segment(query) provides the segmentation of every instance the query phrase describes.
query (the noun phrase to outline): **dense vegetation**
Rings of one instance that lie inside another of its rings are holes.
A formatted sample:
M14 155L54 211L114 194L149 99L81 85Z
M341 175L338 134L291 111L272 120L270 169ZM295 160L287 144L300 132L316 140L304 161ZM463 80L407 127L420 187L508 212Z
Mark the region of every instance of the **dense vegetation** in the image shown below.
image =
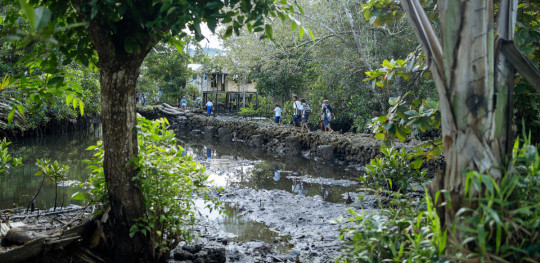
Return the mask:
M186 24L200 41L200 23L204 21L215 31L219 21L226 25L221 32L227 52L210 59L199 54L197 60L216 70L224 69L256 81L263 107L256 109L242 109L244 115L269 114L274 103L280 103L287 118L292 112L291 95L298 94L317 112L323 99L329 99L336 112L338 129L371 132L384 142L383 157L375 159L365 168L367 176L360 179L371 182L375 192L387 198L378 214L353 215L350 219L356 225L344 229L341 238L347 241L341 260L346 262L417 261L470 261L535 262L540 260L539 195L540 159L536 145L540 140L540 105L538 84L533 81L540 63L540 3L526 0L512 10L508 1L496 1L487 9L489 26L478 36L486 39L487 50L481 56L486 73L459 69L467 56L458 56L457 50L478 48L474 42L456 42L475 38L451 22L464 22L471 6L439 5L432 1L403 1L404 8L395 1L300 0L290 5L284 1L248 6L251 1L211 1L203 6L195 1L165 4L159 1L147 1L142 15L129 4L71 2L80 13L67 10L60 1L23 3L1 5L2 35L9 36L0 46L2 84L0 88L0 128L36 128L52 120L60 121L99 114L103 105L106 146L93 161L95 190L87 194L86 198L110 203L119 223L112 226L113 236L135 245L123 248L118 257L130 255L133 249L144 259L160 259L186 235L184 223L192 221L190 194L206 191L202 169L182 155L164 121L154 122L139 119L138 136L118 136L135 133L134 94L137 90L153 100L160 89L165 94L163 100L174 104L182 95L196 96L196 92L184 83L192 75L186 64L194 61L189 52L179 53L189 41L183 30ZM424 162L440 156L445 153L448 168L436 176L424 198L411 202L404 200L410 185L426 185L428 178L420 169ZM514 69L524 68L498 58L511 57L501 49L506 43L516 44L532 71L520 71L514 79ZM431 132L435 138L411 152L393 150L392 139L404 141L411 135L422 137ZM8 154L3 141L0 175L21 162ZM457 96L472 82L467 82L475 73L487 81L472 86L463 97ZM59 180L51 169L44 171L53 182ZM137 30L127 32L124 22ZM507 14L516 11L517 22ZM506 24L511 30L493 27ZM122 196L133 196L133 200L122 200ZM516 141L512 134L523 134ZM38 163L47 168L47 160ZM171 202L175 198L182 198L182 202Z

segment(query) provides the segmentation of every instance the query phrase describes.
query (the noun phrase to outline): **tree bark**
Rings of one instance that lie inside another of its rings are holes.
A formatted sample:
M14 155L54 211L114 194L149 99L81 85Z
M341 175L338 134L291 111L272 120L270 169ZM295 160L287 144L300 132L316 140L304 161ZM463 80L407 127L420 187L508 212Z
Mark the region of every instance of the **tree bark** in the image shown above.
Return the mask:
M136 219L144 216L145 210L142 195L135 181L131 179L137 174L132 161L138 154L137 135L135 127L136 123L135 85L139 72L138 68L125 68L113 69L105 67L101 67L100 73L102 112L104 156L104 169L111 209L109 222L112 229L111 242L116 253L116 261L132 262L138 259L144 260L147 248L146 241L142 234L135 235L132 240L129 236L129 231Z
M454 1L448 0L439 1L439 6L441 25L442 45L435 33L423 9L417 0L402 0L402 4L407 12L410 20L429 60L441 103L442 132L446 165L445 173L437 175L431 186L432 195L439 190L446 190L450 195L451 200L446 200L450 205L439 207L438 212L442 222L449 228L459 208L471 205L466 203L463 196L466 178L464 171L473 170L491 174L497 181L502 178L504 170L508 164L511 141L511 104L508 99L514 73L495 47L495 34L493 18L493 4L491 0ZM501 4L500 11L508 7Z
M140 72L140 67L150 48L143 49L140 53L127 53L124 48L124 43L118 39L125 39L124 35L114 36L110 34L110 30L100 23L97 18L89 22L88 32L99 56L98 66L100 73L102 120L104 155L104 170L111 210L109 223L110 231L109 239L115 262L149 262L154 261L152 251L153 244L149 240L150 235L144 236L139 232L131 239L129 235L131 226L135 223L135 220L144 216L146 211L142 194L138 187L138 181L133 180L136 174L133 161L138 155L138 146L136 126L136 107L135 96L137 79ZM151 37L147 36L148 47L153 47ZM127 22L125 27L131 27Z

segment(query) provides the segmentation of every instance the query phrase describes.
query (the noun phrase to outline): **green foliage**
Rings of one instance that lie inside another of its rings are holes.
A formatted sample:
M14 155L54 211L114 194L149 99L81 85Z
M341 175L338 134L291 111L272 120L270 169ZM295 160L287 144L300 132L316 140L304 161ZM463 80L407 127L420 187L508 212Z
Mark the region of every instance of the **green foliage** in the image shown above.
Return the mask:
M145 93L148 100L156 97L159 89L161 89L163 93L161 101L171 104L176 104L178 99L186 94L186 79L192 74L187 66L189 59L189 54L179 52L174 47L166 45L159 45L153 50L152 50L146 58L142 66L141 75L138 81L137 89L140 94Z
M5 177L9 172L12 168L23 165L22 164L22 157L16 158L12 156L8 153L8 145L12 143L8 142L6 138L2 138L4 139L0 142L0 178Z
M527 130L531 131L532 139L531 144L540 144L540 94L538 94L533 86L529 84L521 78L518 78L518 81L514 88L514 103L515 107L514 109L515 123L522 123L525 125L517 125L519 135L522 131Z
M39 168L38 172L36 172L35 176L44 176L47 182L56 184L61 181L67 179L67 173L69 169L69 165L62 165L58 163L58 161L51 162L51 160L47 159L42 159L44 160L37 159L36 164Z
M52 162L48 159L42 159L44 160L37 159L36 164L38 167L38 172L34 175L39 176L43 176L44 180L50 183L55 185L55 198L54 209L55 211L57 206L58 188L58 183L67 179L67 174L69 170L69 165L62 165L56 161Z
M183 148L177 145L177 141L173 132L167 129L168 121L164 118L154 121L147 120L138 116L138 124L139 156L135 161L138 169L138 173L134 180L138 181L143 195L146 212L145 216L141 218L131 227L130 235L140 232L145 235L149 235L156 253L162 255L175 247L182 240L190 240L191 236L188 226L196 222L195 211L194 196L204 197L207 201L211 199L205 194L210 190L206 183L208 177L204 172L204 167L192 160L191 156L185 155ZM217 204L216 200L209 204L210 209Z
M376 138L384 141L386 145L390 144L392 140L397 139L404 142L409 134L417 135L420 133L440 129L441 121L440 113L438 109L440 103L429 100L422 100L422 102L414 100L411 105L407 105L406 97L411 94L408 92L402 97L390 98L389 103L391 106L388 110L388 114L373 118L368 127L374 133ZM434 139L418 147L427 151L425 156L429 159L437 157L442 151L442 146L441 139Z
M50 24L53 13L47 8L42 6L34 8L25 1L7 1L2 7L2 18L3 26L0 30L5 39L0 45L0 55L3 63L0 72L4 79L0 96L0 100L9 106L9 112L5 116L6 123L1 125L3 129L11 129L16 128L20 130L32 129L45 124L50 120L56 120L75 119L84 114L95 115L100 113L99 101L99 87L97 83L97 73L87 68L80 68L71 63L71 58L60 52L58 40L56 36L67 30L75 30L83 24L59 24L55 26ZM12 122L16 125L7 125Z
M457 252L456 259L463 260L473 260L507 262L538 262L540 257L540 155L535 147L530 145L530 137L525 139L522 146L517 139L513 149L513 165L516 169L506 174L499 183L491 176L474 171L467 172L465 188L465 197L467 201L476 204L473 208L462 208L457 212L453 227L454 231L453 245Z
M371 71L365 72L368 77L362 81L372 81L372 85L382 88L387 86L394 82L396 77L398 76L406 80L422 77L427 78L425 79L432 77L424 56L418 48L416 51L409 54L405 60L400 59L396 60L392 59L389 61L385 59L381 65L382 67Z
M102 142L98 140L97 144L89 147L85 150L94 151L96 152L92 155L92 159L83 161L87 164L87 169L91 170L89 178L83 184L82 182L81 187L86 190L82 192L77 192L72 195L72 199L77 200L84 200L91 204L96 205L100 205L100 209L96 210L95 214L99 214L103 211L101 207L107 207L108 205L107 185L106 184L103 166L104 154L104 150Z
M388 114L374 118L368 126L378 139L388 142L396 138L403 142L406 140L408 135L412 132L414 136L420 132L424 132L431 128L435 128L436 129L440 127L440 113L438 110L439 103L428 100L423 100L421 104L419 101L413 101L412 105L408 106L407 104L406 97L412 93L408 92L402 97L394 97L389 99L389 103L391 106L388 110Z
M68 98L66 104L75 109L79 109L80 115L84 114L84 104L80 85L73 76L61 69L71 61L58 53L58 41L53 37L57 34L73 28L80 27L84 24L56 25L51 24L52 12L47 8L42 6L34 8L25 1L12 2L8 1L4 10L2 33L6 36L1 48L18 60L10 60L11 66L8 72L3 73L14 76L5 91L9 90L7 95L15 100L11 102L13 106L7 119L10 124L16 111L23 115L26 111L34 112L46 103L53 103L60 97ZM17 6L21 8L12 8Z
M376 186L385 188L387 190L405 193L408 187L413 183L421 184L425 182L425 178L426 172L419 170L423 162L423 152L419 151L414 153L403 149L399 150L392 148L387 148L383 146L381 150L385 157L372 159L369 164L365 167L366 174L359 179L369 184L371 184L373 180Z
M250 108L251 107L247 107L245 108L240 108L240 112L238 114L242 116L249 117L261 116L262 112L258 110Z
M442 259L446 246L446 232L441 231L440 221L434 208L432 201L427 194L423 203L419 200L413 201L406 199L399 193L395 193L388 209L382 209L376 212L363 212L359 215L354 210L348 209L352 216L346 220L354 224L343 228L339 238L346 241L341 254L336 262L446 262Z
M193 85L192 83L188 83L186 86L186 95L192 98L196 98L196 97L200 96L199 90L197 86ZM188 104L192 101L188 99ZM191 106L193 106L192 104Z
M138 116L138 127L139 157L133 160L137 165L138 175L133 179L138 182L144 198L144 204L147 210L145 216L137 220L130 230L131 237L138 232L149 236L156 254L162 255L174 247L182 240L191 240L192 236L188 227L196 222L196 208L194 202L196 196L201 197L208 201L207 206L214 210L219 203L215 199L211 201L206 193L211 189L206 185L208 176L204 173L205 169L190 156L185 155L184 149L178 145L174 133L168 129L168 120L163 118L155 121L151 121ZM102 142L86 149L96 151L91 161L85 161L89 164L88 169L93 170L90 178L82 185L88 189L84 192L75 193L72 197L77 200L85 200L94 204L102 204L105 208L108 202L107 191L102 163L104 155Z

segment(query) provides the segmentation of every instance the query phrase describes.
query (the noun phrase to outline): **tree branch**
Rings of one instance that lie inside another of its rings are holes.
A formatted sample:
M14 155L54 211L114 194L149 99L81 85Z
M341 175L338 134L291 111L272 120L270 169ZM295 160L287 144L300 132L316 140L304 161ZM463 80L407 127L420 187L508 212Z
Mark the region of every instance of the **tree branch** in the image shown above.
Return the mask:
M417 0L402 0L401 3L410 19L417 36L425 50L426 55L430 61L433 60L437 71L438 71L440 76L444 84L444 71L443 56L442 47L438 38L432 26L429 21L425 12L420 4Z
M536 93L540 95L540 74L539 70L534 67L527 57L524 56L516 46L514 42L512 41L499 38L501 51L504 56L521 75L536 89Z
M321 22L317 19L315 19L307 15L302 15L305 17L309 19L317 22L323 27L329 31L337 37L343 41L346 42L346 39L340 36L339 33L338 33L329 26L324 23Z

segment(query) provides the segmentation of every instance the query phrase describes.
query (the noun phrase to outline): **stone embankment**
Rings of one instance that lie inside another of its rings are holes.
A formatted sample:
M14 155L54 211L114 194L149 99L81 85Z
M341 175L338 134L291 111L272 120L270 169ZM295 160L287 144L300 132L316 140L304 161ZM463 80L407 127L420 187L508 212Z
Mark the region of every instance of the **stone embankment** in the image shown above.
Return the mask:
M380 149L382 142L374 138L370 134L340 133L336 132L332 133L317 131L305 133L300 133L299 129L294 129L290 124L278 126L266 120L232 117L208 117L191 113L176 118L171 122L179 134L189 133L208 138L218 138L223 141L232 141L243 142L254 149L263 149L285 155L299 155L317 161L334 162L345 165L367 165L371 159L381 156ZM421 141L412 140L406 143L396 142L392 145L397 148L412 148L421 144ZM440 159L435 166L439 166L444 162Z

